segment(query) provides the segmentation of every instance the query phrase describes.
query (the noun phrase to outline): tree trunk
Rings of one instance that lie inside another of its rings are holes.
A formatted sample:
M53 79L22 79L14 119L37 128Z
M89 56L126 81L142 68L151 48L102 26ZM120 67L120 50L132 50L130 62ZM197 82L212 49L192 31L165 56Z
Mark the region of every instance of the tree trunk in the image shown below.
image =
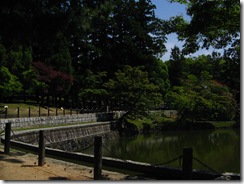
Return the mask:
M39 93L36 91L35 99L37 104L39 104Z
M23 92L23 100L25 104L26 102L26 89L24 87Z
M48 91L47 96L46 104L49 108L50 104L50 96Z

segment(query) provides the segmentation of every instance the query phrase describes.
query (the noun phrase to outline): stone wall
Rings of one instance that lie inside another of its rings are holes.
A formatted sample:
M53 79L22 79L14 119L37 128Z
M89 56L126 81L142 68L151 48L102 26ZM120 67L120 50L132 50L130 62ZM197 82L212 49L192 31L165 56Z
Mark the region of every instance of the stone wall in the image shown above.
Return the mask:
M31 130L23 131L16 131L18 132L12 131L11 140L27 143L34 145L38 145L39 137L39 131L43 129L44 133L45 143L47 147L59 149L68 151L72 151L82 149L92 144L95 136L101 136L105 139L108 139L118 137L117 131L113 131L114 122L96 122L98 123L93 123L78 125L67 126L51 128L47 128Z
M5 123L12 123L12 128L25 128L49 126L56 126L68 124L74 124L84 122L97 122L110 121L118 118L124 113L120 111L115 111L117 112L109 113L87 113L75 115L62 115L58 116L38 117L17 118L5 119L0 119L0 129L4 129L5 125Z
M163 110L163 112L164 116L169 118L173 118L177 117L177 110Z

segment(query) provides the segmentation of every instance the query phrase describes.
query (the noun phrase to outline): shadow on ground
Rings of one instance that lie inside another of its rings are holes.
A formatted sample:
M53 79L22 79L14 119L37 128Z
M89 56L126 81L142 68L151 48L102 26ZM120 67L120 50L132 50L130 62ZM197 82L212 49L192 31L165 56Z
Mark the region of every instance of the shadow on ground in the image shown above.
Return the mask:
M23 161L19 159L11 158L8 157L10 156L22 156L26 154L22 152L15 152L8 155L4 154L4 152L0 151L0 161L3 161L15 163L23 163Z
M57 177L49 177L49 180L71 180L69 178L60 176L55 176Z
M23 163L23 161L19 159L4 159L4 161L15 163Z

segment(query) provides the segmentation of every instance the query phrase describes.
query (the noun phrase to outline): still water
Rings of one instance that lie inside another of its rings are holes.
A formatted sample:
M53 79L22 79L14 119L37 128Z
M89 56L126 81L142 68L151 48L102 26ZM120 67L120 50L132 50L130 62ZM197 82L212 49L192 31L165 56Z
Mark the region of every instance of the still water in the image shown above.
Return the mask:
M185 147L193 147L193 157L199 161L193 160L193 169L210 171L210 168L220 173L229 172L240 173L241 160L240 157L240 130L224 129L218 130L206 130L184 131L173 131L161 132L160 134L140 135L134 137L109 140L103 143L103 156L118 158L127 160L131 160L155 164L162 164L179 156L182 155L182 149ZM179 159L169 164L164 164L173 167L181 167L181 161ZM93 150L92 149L85 151L87 153L93 154Z

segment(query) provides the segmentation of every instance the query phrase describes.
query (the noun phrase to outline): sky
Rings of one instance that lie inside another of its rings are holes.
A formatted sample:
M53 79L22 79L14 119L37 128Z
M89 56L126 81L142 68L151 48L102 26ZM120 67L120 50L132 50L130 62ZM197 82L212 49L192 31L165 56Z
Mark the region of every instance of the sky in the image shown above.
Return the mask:
M170 17L178 15L183 15L184 18L188 21L190 21L190 17L187 15L186 14L186 6L178 3L171 3L167 1L169 0L151 0L153 4L157 5L156 6L155 13L156 17L157 17L164 20L168 20ZM183 42L178 41L177 36L176 34L171 34L167 36L168 39L166 44L165 44L167 51L164 55L163 54L162 60L165 61L170 59L171 47L172 49L175 45L178 46L181 50L183 43ZM203 54L210 54L212 53L214 49L212 48L208 49L210 50L203 49L191 55L192 56L197 56ZM215 50L218 51L220 50Z

